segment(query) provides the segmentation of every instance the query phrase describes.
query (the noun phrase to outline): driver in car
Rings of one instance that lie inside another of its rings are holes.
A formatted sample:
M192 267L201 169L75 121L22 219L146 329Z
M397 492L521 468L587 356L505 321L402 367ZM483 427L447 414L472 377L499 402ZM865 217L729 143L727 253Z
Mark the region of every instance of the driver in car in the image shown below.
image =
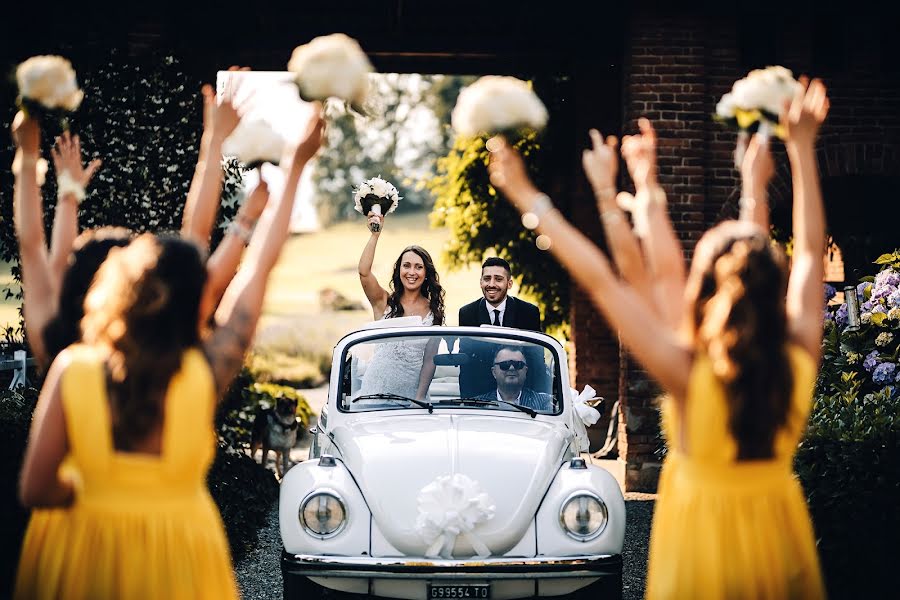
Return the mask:
M525 387L528 369L525 356L521 349L509 346L501 346L494 354L491 372L496 383L496 390L478 396L478 400L508 402L513 403L539 411L548 412L552 410L553 399L551 395Z

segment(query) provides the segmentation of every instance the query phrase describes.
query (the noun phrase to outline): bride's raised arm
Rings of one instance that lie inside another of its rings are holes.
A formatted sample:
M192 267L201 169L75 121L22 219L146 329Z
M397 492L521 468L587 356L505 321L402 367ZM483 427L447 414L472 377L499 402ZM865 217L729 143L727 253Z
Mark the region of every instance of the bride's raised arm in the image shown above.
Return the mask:
M382 317L387 306L388 293L380 284L372 272L375 252L380 234L383 229L384 217L370 212L368 216L368 223L375 223L379 224L378 231L370 231L370 237L363 251L358 264L358 272L363 290L372 307L374 320L378 320Z

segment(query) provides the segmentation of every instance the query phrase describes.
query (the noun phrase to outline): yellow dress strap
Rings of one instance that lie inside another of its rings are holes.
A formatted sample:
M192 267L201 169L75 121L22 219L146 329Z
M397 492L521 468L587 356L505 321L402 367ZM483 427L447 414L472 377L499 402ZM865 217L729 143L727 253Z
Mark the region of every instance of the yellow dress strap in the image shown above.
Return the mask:
M167 465L174 469L178 469L183 455L195 453L214 444L213 426L215 407L215 387L212 373L206 358L199 349L191 348L184 352L180 369L173 376L168 387L166 401L166 410L163 435L163 453Z
M106 393L106 386L104 364L98 353L88 346L76 345L64 350L68 361L61 377L61 400L65 418L71 457L83 468L88 469L92 467L102 469L107 468L113 450L109 408Z

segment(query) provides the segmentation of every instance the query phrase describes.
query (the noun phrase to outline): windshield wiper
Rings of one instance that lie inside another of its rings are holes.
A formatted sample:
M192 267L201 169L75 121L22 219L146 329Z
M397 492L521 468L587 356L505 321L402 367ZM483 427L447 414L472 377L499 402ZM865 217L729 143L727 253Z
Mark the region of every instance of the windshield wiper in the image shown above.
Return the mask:
M378 393L374 394L368 394L359 396L350 401L354 404L360 400L369 399L404 401L413 403L422 408L427 408L429 413L433 413L433 405L432 403L416 399L409 398L401 395L390 393Z
M461 398L457 399L442 400L437 404L465 404L467 405L496 406L500 403L513 407L527 414L533 418L536 417L537 411L529 407L520 405L513 402L498 399L488 400L477 398Z

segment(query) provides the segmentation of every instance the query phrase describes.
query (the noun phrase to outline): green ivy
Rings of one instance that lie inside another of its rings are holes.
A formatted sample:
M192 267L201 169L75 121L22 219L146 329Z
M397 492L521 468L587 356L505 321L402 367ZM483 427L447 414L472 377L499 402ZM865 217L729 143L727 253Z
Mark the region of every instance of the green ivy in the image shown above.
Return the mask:
M450 229L451 238L443 250L444 260L451 269L464 267L472 263L480 264L487 255L495 254L509 261L513 268L513 278L524 294L536 300L541 310L545 329L565 334L569 315L569 282L566 274L549 252L540 250L535 245L536 233L523 227L517 212L490 183L488 175L489 152L485 146L486 138L458 138L448 155L438 160L437 173L427 184L436 200L431 217L431 226ZM515 136L513 145L521 154L533 179L540 183L542 179L539 167L542 148L539 137L533 132Z

